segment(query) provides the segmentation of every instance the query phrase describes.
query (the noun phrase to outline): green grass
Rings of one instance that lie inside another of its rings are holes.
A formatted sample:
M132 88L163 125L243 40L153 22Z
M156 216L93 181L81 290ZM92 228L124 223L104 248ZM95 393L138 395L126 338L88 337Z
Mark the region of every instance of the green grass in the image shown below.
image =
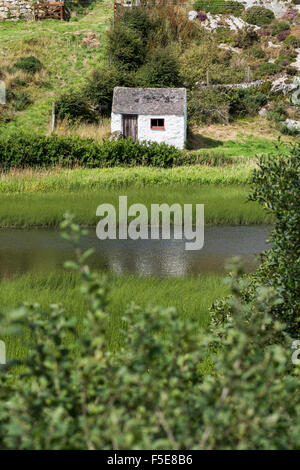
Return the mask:
M206 184L217 185L245 185L249 180L255 164L241 164L216 167L201 165L184 166L165 169L150 167L139 167L125 168L119 167L95 169L63 169L57 168L46 170L22 170L0 173L0 193L21 193L53 192L57 193L99 190L110 188L115 189L132 187L139 188L156 185L160 186L176 184L186 185L193 184L202 185Z
M236 140L227 140L222 143L222 146L218 147L218 151L224 151L225 155L229 155L233 157L238 156L242 156L247 159L248 158L253 158L258 155L265 154L278 154L279 151L283 152L288 151L289 147L288 144L283 144L273 139L269 139L257 137L257 136L241 134L237 136ZM245 126L247 125L245 122Z
M63 218L64 213L68 211L75 215L76 222L82 225L94 225L100 220L96 216L96 208L103 203L111 203L117 210L119 195L128 195L128 205L139 203L146 205L149 214L151 204L160 203L174 204L172 203L189 204L205 204L205 223L215 225L246 225L272 223L271 216L256 203L246 201L249 193L249 188L244 186L182 185L173 185L161 186L157 185L141 188L131 187L120 189L103 189L78 192L38 193L0 194L0 227L17 227L22 228L35 226L50 227L57 227Z
M244 225L268 223L272 222L271 216L257 204L246 200L251 189L247 185L254 165L239 164L217 167L201 165L163 169L146 167L94 169L78 169L26 170L0 174L0 227L29 227L33 226L54 227L59 225L64 213L68 211L74 214L77 222L83 225L93 225L97 222L96 209L101 203L110 203L117 207L119 195L128 195L128 204L137 203L145 204L149 210L151 204L158 203L205 204L205 224L225 224Z
M201 147L201 152L210 155L221 153L226 157L236 157L237 161L240 158L245 161L250 159L254 159L258 156L264 154L277 154L280 152L289 152L290 144L296 140L287 139L283 142L280 142L274 130L270 126L270 138L264 138L241 132L236 135L235 140L230 139L228 140L217 140L201 136L201 142L199 145L199 150ZM240 126L244 123L244 130L247 131L247 121L243 120L238 121ZM231 126L228 124L228 130L231 131ZM238 125L236 121L234 125Z
M174 306L183 318L197 318L200 328L205 328L208 323L209 315L208 310L212 302L228 293L228 288L224 285L222 276L212 275L202 275L197 277L181 278L145 278L132 275L128 276L118 277L112 275L109 277L110 293L109 320L107 326L107 336L109 347L113 350L119 347L121 341L120 328L122 324L122 318L128 305L132 302L145 307L149 305L161 305L165 307ZM38 302L46 312L48 304L55 303L63 305L66 315L78 318L78 335L82 330L82 320L87 309L86 300L79 291L80 282L77 275L63 271L58 271L46 274L29 274L9 280L2 280L0 284L0 309L6 316L11 309L19 306L24 302ZM24 340L1 337L6 343L8 359L21 359L27 354Z

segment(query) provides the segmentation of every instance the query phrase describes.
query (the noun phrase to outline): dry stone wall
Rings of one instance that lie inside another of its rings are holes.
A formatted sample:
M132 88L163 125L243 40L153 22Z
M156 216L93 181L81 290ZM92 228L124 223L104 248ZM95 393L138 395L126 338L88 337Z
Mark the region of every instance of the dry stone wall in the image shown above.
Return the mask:
M0 21L9 20L16 21L20 19L24 19L26 20L33 19L33 10L32 1L28 0L0 0Z

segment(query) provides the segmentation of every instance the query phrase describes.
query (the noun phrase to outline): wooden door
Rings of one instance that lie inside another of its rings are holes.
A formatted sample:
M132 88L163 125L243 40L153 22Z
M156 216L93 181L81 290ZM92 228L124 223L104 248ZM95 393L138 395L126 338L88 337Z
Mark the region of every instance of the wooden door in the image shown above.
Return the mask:
M137 120L138 116L136 115L123 115L123 133L125 138L129 138L130 137L135 141L136 141L138 137L138 133Z

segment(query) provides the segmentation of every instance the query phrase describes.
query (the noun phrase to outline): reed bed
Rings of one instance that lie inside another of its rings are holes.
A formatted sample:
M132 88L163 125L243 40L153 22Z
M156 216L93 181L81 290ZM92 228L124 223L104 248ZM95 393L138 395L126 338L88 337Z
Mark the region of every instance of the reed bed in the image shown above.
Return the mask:
M57 167L46 169L26 169L22 170L14 169L10 171L0 173L0 193L23 193L28 192L37 193L56 192L60 193L90 190L125 188L131 187L142 188L147 186L162 185L170 186L174 184L187 185L193 184L200 185L243 185L248 184L252 171L255 167L255 162L245 164L220 166L198 165L176 167L168 169L149 167L122 167L91 169L78 168L64 169Z
M104 189L92 189L79 192L52 192L12 193L8 194L0 193L0 227L28 228L37 226L44 227L58 227L65 213L69 212L75 215L76 222L82 225L91 226L95 225L99 220L96 216L96 210L99 205L105 203L113 204L118 215L119 196L128 196L128 206L134 203L140 203L146 206L150 215L151 204L159 204L166 203L170 205L174 203L185 204L193 204L194 210L196 204L205 204L205 224L218 225L247 225L272 223L272 218L263 208L256 203L247 201L250 190L247 186L235 185L224 186L185 184L172 184L163 186L158 184L143 187L127 186Z
M121 339L120 328L124 326L122 320L128 306L132 301L146 308L149 305L161 305L165 307L175 306L183 318L187 319L192 317L198 320L199 328L207 327L209 316L208 310L212 302L228 293L228 289L225 285L221 276L213 275L202 275L197 277L181 278L145 278L132 275L118 277L110 274L109 279L110 291L109 296L111 300L110 307L110 316L107 326L107 337L110 350L115 350L121 346ZM32 273L11 279L1 280L0 299L1 310L6 314L12 309L19 306L24 302L38 302L45 311L50 303L60 303L65 308L65 315L78 318L77 332L79 336L83 332L82 320L87 310L87 304L79 290L80 280L78 275L61 270L45 274ZM26 356L26 338L18 339L1 336L6 342L8 359L16 359Z

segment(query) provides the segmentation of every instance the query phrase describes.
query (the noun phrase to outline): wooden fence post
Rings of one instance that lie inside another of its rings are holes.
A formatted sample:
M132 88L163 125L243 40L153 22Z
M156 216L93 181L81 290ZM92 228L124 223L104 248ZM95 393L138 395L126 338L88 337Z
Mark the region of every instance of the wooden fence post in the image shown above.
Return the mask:
M208 88L210 84L209 77L209 70L207 70L206 73L206 78L207 86Z
M251 82L251 70L249 65L245 70L245 72L246 82L249 83Z
M51 135L54 132L55 128L55 102L52 103L52 107L51 124Z

